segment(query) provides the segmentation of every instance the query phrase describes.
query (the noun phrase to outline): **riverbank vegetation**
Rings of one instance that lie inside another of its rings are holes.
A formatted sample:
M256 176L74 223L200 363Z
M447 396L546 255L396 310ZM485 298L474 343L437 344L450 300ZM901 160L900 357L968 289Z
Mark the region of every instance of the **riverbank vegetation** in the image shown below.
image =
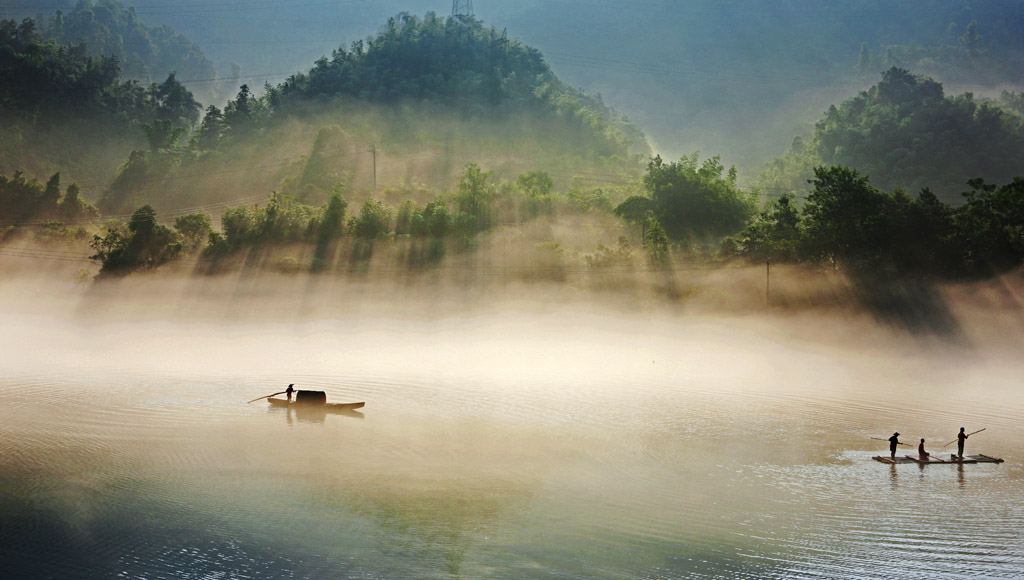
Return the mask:
M202 106L174 75L148 87L125 79L116 60L44 41L31 22L4 21L0 38L1 114L40 134L65 122L96 128L96 140L137 133L139 139L90 204L76 182L63 187L59 172L42 184L19 170L0 171L0 233L6 242L77 245L106 278L168 268L209 275L258 270L326 276L406 276L413 280L490 272L524 282L576 283L583 271L594 288L628 290L641 278L674 300L686 297L676 282L681 270L775 263L893 282L978 279L1020 269L1024 259L1024 183L1018 161L1024 157L1024 128L1011 90L998 103L966 94L949 97L936 81L893 66L870 89L828 110L809 138L796 140L789 152L768 165L751 187L743 187L736 169L720 157L693 152L674 162L652 154L642 131L594 96L568 86L554 75L540 52L472 18L404 15L390 19L376 36L338 49L305 71L257 92L245 85L223 106ZM9 165L25 143L9 130L3 133Z

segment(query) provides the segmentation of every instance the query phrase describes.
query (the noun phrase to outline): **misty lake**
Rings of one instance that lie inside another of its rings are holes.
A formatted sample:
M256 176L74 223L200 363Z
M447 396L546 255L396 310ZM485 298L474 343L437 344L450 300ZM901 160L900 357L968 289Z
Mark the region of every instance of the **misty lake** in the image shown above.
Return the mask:
M815 318L626 312L526 302L459 311L449 305L431 314L411 306L339 309L321 317L268 305L224 306L187 293L164 298L156 312L93 308L84 300L21 289L3 294L4 331L0 337L0 569L4 578L233 578L1012 578L1024 571L1024 389L1024 362L1013 352L921 341L849 317ZM1006 458L1000 465L882 465L870 457L888 452L884 439L897 429L908 443L923 437L935 453L962 427L988 430L968 440L968 451ZM360 415L307 417L246 400L281 390L288 384L326 391L330 402L367 401Z

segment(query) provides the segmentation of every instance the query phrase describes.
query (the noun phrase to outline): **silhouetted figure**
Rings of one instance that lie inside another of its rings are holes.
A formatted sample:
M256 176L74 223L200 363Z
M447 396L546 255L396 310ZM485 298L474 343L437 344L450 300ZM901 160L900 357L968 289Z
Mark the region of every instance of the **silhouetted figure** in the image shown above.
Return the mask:
M918 449L919 455L921 460L927 460L930 456L930 454L926 452L924 446L925 440L923 437L920 441Z
M890 442L890 446L891 458L895 459L897 447L901 443L898 439L899 433L895 432L888 440Z
M961 427L959 432L957 436L958 450L958 458L962 459L963 455L965 442L969 435L965 434L965 428Z
M289 384L288 388L286 390L286 394L288 402L291 402L292 398L292 395L294 391L293 384Z

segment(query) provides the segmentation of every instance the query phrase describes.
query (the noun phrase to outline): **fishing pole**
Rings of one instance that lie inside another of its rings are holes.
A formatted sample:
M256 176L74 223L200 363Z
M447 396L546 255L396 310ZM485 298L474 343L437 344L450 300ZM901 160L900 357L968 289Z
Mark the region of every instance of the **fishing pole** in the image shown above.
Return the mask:
M283 394L287 392L288 391L283 391L269 395L257 398L247 402L247 404L253 402L263 399L275 396L276 395Z
M870 437L870 439L882 441L889 441L889 439L886 439L874 437ZM896 444L909 447L913 447L913 445L900 442Z
M968 437L977 433L979 433L987 429L988 428L983 428L979 430L968 434L965 436ZM957 438L944 445L942 448L944 448L958 441L959 438Z

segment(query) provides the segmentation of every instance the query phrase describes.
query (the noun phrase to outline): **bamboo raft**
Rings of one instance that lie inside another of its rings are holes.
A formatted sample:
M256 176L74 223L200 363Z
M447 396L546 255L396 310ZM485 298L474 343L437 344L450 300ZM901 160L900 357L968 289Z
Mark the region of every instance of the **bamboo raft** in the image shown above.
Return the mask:
M898 457L894 459L888 456L874 456L873 459L882 463L889 464L904 464L913 463L921 465L934 464L967 464L990 463L997 464L1005 461L1002 459L980 454L974 455L965 455L962 459L951 453L949 459L945 459L935 455L931 455L925 458L909 455Z

